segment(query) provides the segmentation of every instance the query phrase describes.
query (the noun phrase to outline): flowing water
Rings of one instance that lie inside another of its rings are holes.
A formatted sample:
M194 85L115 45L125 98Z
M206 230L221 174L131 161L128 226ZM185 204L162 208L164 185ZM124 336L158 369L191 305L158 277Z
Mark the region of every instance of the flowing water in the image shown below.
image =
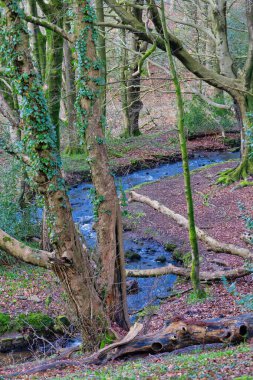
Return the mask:
M141 278L137 279L139 291L138 293L128 295L128 306L130 314L135 314L137 310L142 309L147 305L155 305L159 304L160 300L168 295L176 278L176 275L165 275L158 278ZM73 215L74 219L79 225L80 230L85 237L87 243L90 247L94 247L96 243L96 234L92 227L94 222L93 210L90 193L93 186L89 183L83 183L73 187L69 192L69 195L73 211ZM154 240L147 239L131 240L124 239L124 245L125 251L132 251L140 254L140 259L126 263L126 268L133 269L145 269L165 266L172 262L171 254L165 250L163 246ZM151 169L143 169L124 176L118 176L114 178L118 189L127 190L137 185L158 180L162 178L182 173L182 162L163 164ZM239 157L239 153L223 152L203 152L196 155L189 161L190 169L192 170L212 163L216 163L234 159ZM166 261L162 263L157 261L157 257L166 256Z
M175 275L167 275L157 278L139 278L134 280L138 282L138 292L133 294L128 294L128 307L132 322L135 320L138 311L149 305L155 305L159 304L160 300L169 295L176 277ZM131 240L124 238L124 245L125 251L131 251L139 254L138 260L126 260L126 267L130 269L145 269L165 266L173 262L171 254L165 250L163 246L153 239L143 239L143 238ZM83 234L89 247L95 248L96 243L96 234L92 227L94 222L93 209L91 201L90 193L93 186L89 183L84 183L72 187L69 193L71 203L75 222L79 224L80 230ZM163 164L155 168L139 170L128 175L115 177L116 184L118 189L128 190L134 186L139 185L145 182L152 182L168 176L173 176L182 172L182 162ZM203 152L196 155L189 162L191 170L213 163L221 162L240 157L239 153L217 152ZM18 362L23 362L35 356L29 350L25 349L20 352L0 353L0 363L7 364ZM67 340L69 341L64 346L72 347L78 345L81 341L79 337ZM166 257L166 261L162 263L156 260L162 256Z

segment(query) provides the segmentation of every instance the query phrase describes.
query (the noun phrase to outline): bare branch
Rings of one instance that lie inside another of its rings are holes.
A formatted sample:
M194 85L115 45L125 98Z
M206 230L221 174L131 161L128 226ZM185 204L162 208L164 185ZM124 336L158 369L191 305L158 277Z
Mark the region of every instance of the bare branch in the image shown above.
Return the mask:
M60 35L65 39L72 43L74 42L74 37L68 33L63 29L45 19L44 19L37 17L32 16L25 14L24 17L24 19L28 22L44 27L51 30L56 33Z
M232 95L239 92L245 92L244 86L239 79L225 77L225 76L218 74L214 71L207 68L196 59L185 49L181 40L169 32L169 36L173 54L188 70L209 84L217 88L224 90ZM118 5L115 0L104 0L115 12L122 20L125 23L132 26L135 30L140 39L151 43L155 40L157 44L158 48L165 51L165 47L162 32L156 17L152 17L152 21L156 24L158 35L154 33L147 34L144 23L139 22L135 17L121 6ZM153 7L156 7L155 2Z
M233 109L233 105L230 106L225 104L221 104L213 101L209 98L207 97L196 89L194 88L192 88L192 93L197 95L207 103L212 106L221 109L231 110Z

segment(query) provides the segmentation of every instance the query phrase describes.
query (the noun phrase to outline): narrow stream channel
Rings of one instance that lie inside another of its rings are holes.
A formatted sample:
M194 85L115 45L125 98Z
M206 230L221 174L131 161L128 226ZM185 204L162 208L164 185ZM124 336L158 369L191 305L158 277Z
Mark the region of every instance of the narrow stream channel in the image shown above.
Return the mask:
M157 278L138 278L138 293L128 295L128 306L132 323L136 318L136 313L148 305L158 305L162 298L168 296L176 279L176 275L167 275ZM92 227L94 222L93 209L90 197L90 191L93 186L89 183L83 183L77 186L73 186L69 191L69 195L73 211L73 215L75 222L79 224L80 230L83 234L88 245L94 248L96 243L96 234ZM165 250L163 246L153 239L143 239L143 238L131 240L124 238L124 244L125 252L130 250L140 255L139 260L126 262L126 267L134 269L156 267L161 267L173 262L171 254ZM182 166L181 162L164 164L152 169L148 169L140 170L125 176L115 177L117 188L122 187L126 190L145 182L151 182L168 176L172 176L182 172ZM42 357L45 352L52 350L52 345L58 346L59 342L55 341L46 348L39 345L37 348L32 348L16 349L6 353L0 353L0 365L7 365L13 363L19 363L32 360L37 357ZM190 160L190 169L192 170L213 163L217 163L238 158L240 153L216 152L205 152L197 154L194 158ZM78 336L70 339L68 337L63 347L73 347L81 343L81 338ZM157 261L158 256L166 256L166 262L162 263Z
M158 278L140 278L137 280L139 289L138 293L128 295L128 306L130 314L134 314L139 310L150 304L155 305L159 304L160 300L169 294L176 278L176 275L166 275ZM93 187L91 183L83 183L73 187L69 192L69 195L73 211L74 220L78 223L87 243L90 247L94 247L96 243L96 234L92 227L94 222L93 213L93 209L90 197L90 192ZM130 250L139 254L141 259L126 263L126 268L137 269L147 269L153 267L161 267L172 263L172 258L170 253L165 250L163 246L154 240L147 239L131 240L124 239L124 247L126 252ZM151 169L143 169L127 175L115 177L117 188L121 187L126 190L143 183L155 181L168 176L172 176L182 173L182 162L163 164ZM232 153L230 152L199 152L189 162L191 170L213 163L217 163L240 157L238 152ZM159 256L165 256L167 261L163 263L156 261Z

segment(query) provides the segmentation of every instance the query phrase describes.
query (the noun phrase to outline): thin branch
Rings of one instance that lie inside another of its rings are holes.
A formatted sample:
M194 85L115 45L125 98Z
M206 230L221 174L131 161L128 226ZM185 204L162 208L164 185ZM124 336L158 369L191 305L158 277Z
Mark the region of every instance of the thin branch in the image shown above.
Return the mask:
M71 43L75 42L74 41L74 37L68 33L63 29L52 23L47 20L37 17L32 16L25 14L23 18L28 22L38 25L53 31L54 32L60 35Z
M221 109L231 110L233 109L233 105L230 106L225 104L221 104L213 101L209 98L207 97L196 89L194 88L192 88L192 93L195 94L205 101L205 102L214 107Z
M215 42L216 41L215 37L211 31L206 28L203 27L195 23L189 21L185 21L181 20L171 17L166 17L166 19L176 23L184 25L189 26L203 32L204 33L209 37Z

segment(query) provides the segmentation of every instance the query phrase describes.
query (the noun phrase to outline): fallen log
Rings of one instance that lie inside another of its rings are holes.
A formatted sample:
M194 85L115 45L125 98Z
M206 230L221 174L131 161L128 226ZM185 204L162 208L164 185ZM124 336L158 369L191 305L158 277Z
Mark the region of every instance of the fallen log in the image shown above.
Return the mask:
M227 253L239 256L245 259L253 261L253 252L249 249L236 246L232 244L229 244L218 241L207 234L202 230L196 226L196 232L199 239L205 243L215 252L220 252ZM181 215L176 213L167 207L163 205L157 201L150 198L146 196L139 194L132 190L129 194L129 202L134 201L149 205L149 206L158 211L171 218L175 221L180 225L188 229L189 228L189 224L187 219Z
M158 268L138 270L132 269L126 269L126 277L156 277L168 274L174 274L185 278L190 280L190 270L186 268L180 267L174 265L170 264L163 267ZM240 278L253 272L251 268L248 269L243 267L238 268L227 270L220 270L213 272L204 271L200 271L199 277L201 281L207 282L212 281L218 281L225 277L229 280Z
M19 376L43 372L49 369L64 368L70 366L76 366L80 369L87 365L104 363L121 357L138 354L155 354L165 352L172 352L189 346L204 345L216 343L231 344L239 343L248 338L253 337L253 313L249 314L243 314L235 317L219 318L203 321L191 319L174 318L163 330L151 334L141 335L143 329L143 325L139 323L132 326L128 334L121 340L102 349L90 356L83 359L69 361L56 359L49 362L44 362L39 365L24 371L13 374L8 374L7 378L11 378Z
M139 335L123 344L120 342L101 350L88 359L84 362L91 364L100 364L123 356L136 354L147 353L153 354L165 352L171 352L186 347L194 345L203 345L213 343L235 344L243 341L247 338L253 337L253 314L244 314L236 317L220 318L205 321L191 320L176 318L165 328L162 331L151 334L139 336Z

